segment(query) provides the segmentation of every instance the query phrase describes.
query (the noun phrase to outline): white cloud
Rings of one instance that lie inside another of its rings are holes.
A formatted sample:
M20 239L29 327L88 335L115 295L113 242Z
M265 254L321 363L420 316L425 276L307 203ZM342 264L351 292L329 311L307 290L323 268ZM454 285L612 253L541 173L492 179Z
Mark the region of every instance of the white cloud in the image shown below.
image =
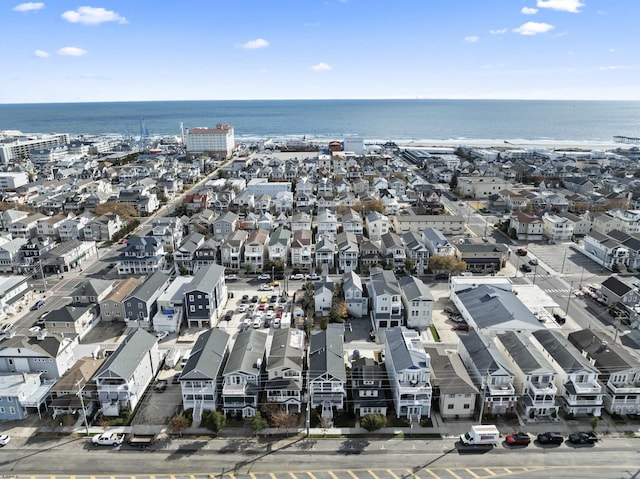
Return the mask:
M503 29L490 30L489 33L493 35L499 35L504 34L508 32L508 29L506 28L501 28Z
M468 36L464 38L464 41L468 43L474 43L478 41L479 39L479 37L474 35L475 36Z
M585 5L579 0L537 0L537 7L542 8L547 8L555 10L564 11L572 13L579 13L579 9Z
M50 56L51 55L47 52L43 50L36 50L31 54L35 57L40 58L46 58Z
M537 8L527 7L522 7L521 12L522 14L529 15L535 15L538 11L538 9Z
M257 39L248 41L246 43L239 45L240 48L249 49L256 49L265 48L269 46L269 42L267 40L260 38Z
M14 11L22 12L37 11L45 7L45 4L42 2L25 2L27 3L22 3L17 5L13 8L13 12Z
M597 69L601 71L605 71L624 70L628 68L629 67L622 65L611 65L607 66L600 67Z
M311 70L318 72L331 70L332 68L331 66L326 63L322 62L310 67Z
M117 12L100 7L83 6L76 9L78 10L71 10L64 12L61 16L63 19L71 23L78 23L86 25L98 25L107 22L115 22L121 24L125 24L129 22Z
M81 56L86 54L87 52L86 50L76 47L63 47L57 51L58 56L59 55L66 56Z
M522 35L531 36L539 34L548 32L554 28L554 26L546 23L538 22L528 22L523 24L517 28L513 29L514 32Z

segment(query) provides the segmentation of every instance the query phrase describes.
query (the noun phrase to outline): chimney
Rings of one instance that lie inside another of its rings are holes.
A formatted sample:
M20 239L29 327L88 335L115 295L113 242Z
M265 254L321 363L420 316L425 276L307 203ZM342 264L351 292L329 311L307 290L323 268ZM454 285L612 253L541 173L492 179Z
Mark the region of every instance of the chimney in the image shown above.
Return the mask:
M25 383L29 382L28 381L28 374L27 372L23 372L22 375L24 384Z

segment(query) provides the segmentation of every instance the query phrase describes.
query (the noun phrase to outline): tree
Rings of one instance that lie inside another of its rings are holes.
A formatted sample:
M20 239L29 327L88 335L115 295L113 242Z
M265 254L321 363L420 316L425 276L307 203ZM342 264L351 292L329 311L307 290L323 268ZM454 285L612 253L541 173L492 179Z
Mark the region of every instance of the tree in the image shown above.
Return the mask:
M280 410L274 412L271 416L271 421L277 429L285 429L288 436L288 430L292 429L297 428L299 424L299 418L297 414L292 413L288 413L284 410Z
M216 411L212 411L203 413L201 425L205 427L213 432L217 435L222 429L226 424L226 417L223 413Z
M599 417L597 416L593 416L590 421L591 427L593 432L595 432L599 424Z
M93 209L93 213L98 216L106 214L117 214L123 221L128 222L134 217L138 216L136 209L132 206L127 204L116 201L109 201L98 205Z
M415 273L415 265L416 265L415 261L409 258L408 257L405 261L405 269L410 273Z
M429 258L429 269L434 273L443 272L451 274L466 271L467 267L467 263L463 261L454 256L434 255Z
M182 434L190 425L188 418L181 414L175 416L170 419L169 426L174 433L178 433L181 437Z
M261 430L267 428L269 425L267 419L262 416L261 412L258 411L251 419L251 427L253 432L256 433Z
M360 419L360 426L370 432L378 430L384 427L386 427L387 421L386 417L381 414L369 414Z
M449 183L450 189L453 191L457 189L458 183L458 173L456 172L455 171Z
M382 214L384 214L386 210L386 206L381 200L377 199L373 200L371 200L366 202L363 204L364 208L367 212L374 211L376 211Z

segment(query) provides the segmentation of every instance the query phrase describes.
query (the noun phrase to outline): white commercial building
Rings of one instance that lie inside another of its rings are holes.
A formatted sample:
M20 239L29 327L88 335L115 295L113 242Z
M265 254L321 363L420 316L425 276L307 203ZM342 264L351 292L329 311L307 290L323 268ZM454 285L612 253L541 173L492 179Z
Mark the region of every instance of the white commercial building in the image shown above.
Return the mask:
M28 184L29 182L28 176L26 172L2 172L0 175L0 191L14 190L19 187Z
M215 129L203 128L197 128L189 129L186 136L186 145L188 153L206 153L221 157L228 158L231 156L235 145L234 134L234 130L232 126L224 124L217 124Z
M0 144L0 162L5 163L29 157L31 150L68 144L70 140L69 134L52 134L30 135L24 135L21 133L18 135L13 135L14 141ZM4 136L6 140L10 139L5 135L0 135L0 137Z

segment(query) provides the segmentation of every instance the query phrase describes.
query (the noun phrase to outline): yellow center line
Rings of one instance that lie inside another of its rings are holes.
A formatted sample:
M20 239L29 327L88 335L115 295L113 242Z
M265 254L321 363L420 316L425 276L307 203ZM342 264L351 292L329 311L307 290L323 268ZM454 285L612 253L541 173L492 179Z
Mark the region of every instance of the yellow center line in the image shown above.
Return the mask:
M480 476L470 469L468 468L467 468L464 470L472 476L472 477L477 478L482 477Z
M347 471L352 478L353 479L359 479L357 475L352 471L351 470L347 470Z
M484 472L485 470L490 476L494 476L497 474L495 473L491 470L487 468L484 468Z
M446 469L446 471L456 479L462 479L461 477L452 470L450 469Z
M367 470L367 471L373 478L374 479L379 479L379 477L371 470Z

